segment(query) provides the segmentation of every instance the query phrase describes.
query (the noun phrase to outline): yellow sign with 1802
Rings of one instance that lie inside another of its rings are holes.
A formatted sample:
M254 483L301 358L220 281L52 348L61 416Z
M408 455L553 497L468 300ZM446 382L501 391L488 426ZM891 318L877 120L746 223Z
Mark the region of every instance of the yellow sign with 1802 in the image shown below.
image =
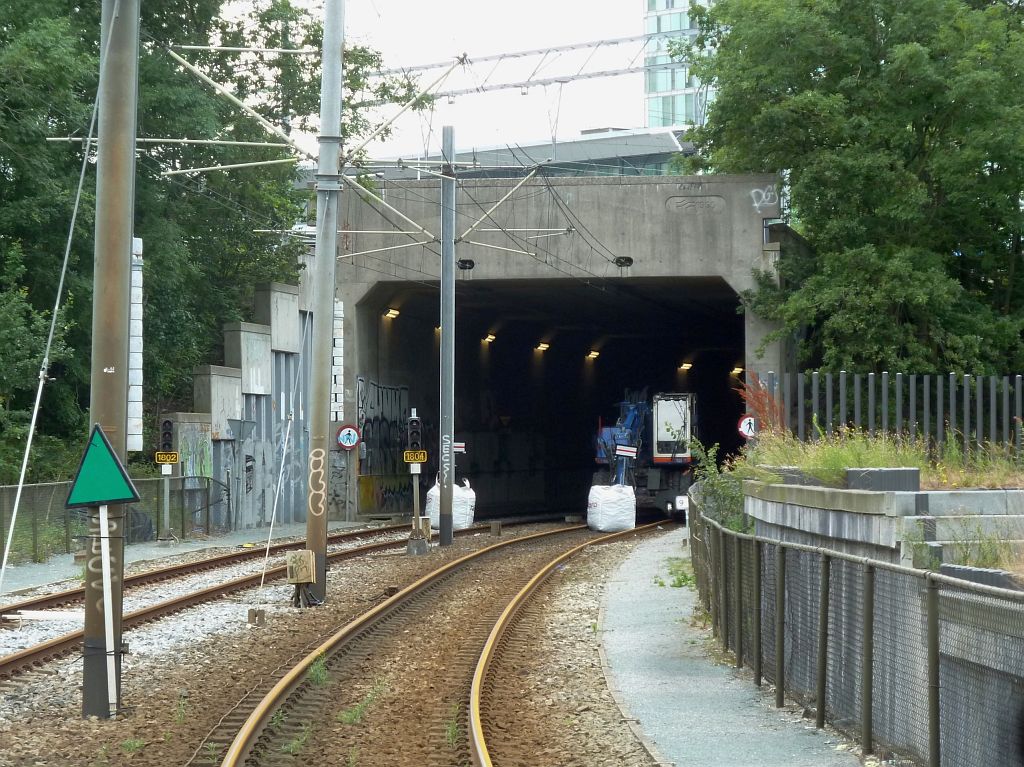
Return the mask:
M427 461L428 455L426 450L405 450L403 453L405 463L423 463Z
M179 463L179 452L175 451L167 451L159 452L159 451L155 453L155 463L160 464L175 464Z

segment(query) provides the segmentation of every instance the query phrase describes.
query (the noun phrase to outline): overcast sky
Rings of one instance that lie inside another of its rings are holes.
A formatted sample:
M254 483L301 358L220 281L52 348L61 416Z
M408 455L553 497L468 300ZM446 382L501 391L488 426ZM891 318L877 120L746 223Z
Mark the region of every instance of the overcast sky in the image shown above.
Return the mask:
M644 0L451 0L346 0L346 41L374 47L382 53L386 68L443 62L465 52L471 58L561 45L642 35ZM419 114L400 121L391 140L371 147L372 157L407 156L440 150L441 125L453 125L457 150L550 139L554 134L560 142L578 137L582 129L605 127L644 127L643 79L640 73L531 88L524 96L518 89L457 97L451 105L445 98L436 103L433 114ZM586 64L586 72L642 65L641 43L598 50L587 63L591 51L568 53L541 62L540 56L504 63L492 73L493 63L481 63L454 74L446 85L448 89L474 87L480 84L525 80L540 63L538 77L554 77L574 73ZM312 0L311 7L322 13L322 0ZM420 79L425 83L441 74L432 72Z

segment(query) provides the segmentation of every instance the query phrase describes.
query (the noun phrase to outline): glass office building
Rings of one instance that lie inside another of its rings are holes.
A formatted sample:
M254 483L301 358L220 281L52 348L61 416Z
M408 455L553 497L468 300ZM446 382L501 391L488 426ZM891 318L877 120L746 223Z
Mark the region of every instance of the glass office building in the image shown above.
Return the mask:
M683 37L696 35L696 23L688 12L693 5L707 4L707 0L643 0L645 7L645 34L649 36L645 53L645 90L647 127L684 127L703 124L709 99L713 97L713 91L705 86L691 74L686 63L674 60L668 53L669 42Z

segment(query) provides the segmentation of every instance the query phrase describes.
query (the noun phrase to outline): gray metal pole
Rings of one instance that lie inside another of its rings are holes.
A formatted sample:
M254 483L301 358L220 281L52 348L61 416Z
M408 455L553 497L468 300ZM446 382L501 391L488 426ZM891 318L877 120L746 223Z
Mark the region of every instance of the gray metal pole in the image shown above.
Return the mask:
M340 195L339 165L342 98L342 63L344 36L344 0L326 0L324 14L319 150L317 178L317 222L313 274L313 324L310 387L310 431L308 465L307 526L307 546L315 554L315 582L309 586L309 594L320 603L326 599L326 553L328 506L329 457L332 448L330 433L333 336L335 289L335 264L337 253L338 208Z
M94 256L90 422L99 424L122 462L126 457L126 441L131 261L133 226L139 15L140 0L103 0L101 20L101 55L98 100L97 187ZM92 537L86 577L83 661L83 716L109 717L120 703L121 630L124 506L109 506L111 595L113 618L113 647L106 647L103 611L102 563L98 509L91 508L90 533ZM110 702L107 689L106 670L108 652L115 656L118 700Z
M940 713L940 678L939 609L939 586L933 578L927 577L927 663L928 677L929 767L941 767Z
M454 436L455 316L455 277L454 254L455 220L455 174L451 164L454 158L453 126L443 126L442 141L442 155L446 163L443 167L441 236L442 244L441 291L440 408L440 454L441 462L439 537L439 545L450 545L453 541L453 518L452 514L454 479L453 444Z
M861 681L862 748L864 754L873 754L873 680L875 569L873 565L865 564L863 575L863 608L864 612L863 619L862 654Z
M777 708L783 707L785 702L785 648L784 644L785 634L785 590L786 550L782 545L777 545L776 567L775 622L775 677L776 687L775 704Z
M755 686L761 687L762 682L762 666L763 662L762 649L762 570L761 566L762 558L762 546L761 541L754 539L753 544L753 559L752 563L753 575L753 594L752 598L753 608L753 670Z
M820 571L819 607L817 660L816 677L816 728L821 729L825 726L826 702L827 664L828 638L828 622L830 607L830 580L831 558L824 552L821 556Z

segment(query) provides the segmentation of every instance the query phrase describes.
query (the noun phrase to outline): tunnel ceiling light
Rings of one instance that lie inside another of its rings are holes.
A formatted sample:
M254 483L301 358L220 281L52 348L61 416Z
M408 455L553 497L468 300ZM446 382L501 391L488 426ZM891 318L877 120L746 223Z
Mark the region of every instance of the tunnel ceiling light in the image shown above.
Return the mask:
M459 259L456 263L457 267L461 270L465 271L472 270L475 266L474 260L470 259Z
M599 358L600 352L595 350L591 350L586 356L586 359L591 359L591 360Z
M490 343L496 340L496 336L494 334L488 333L482 340L487 343Z
M693 363L689 362L685 362L680 365L679 369L683 371L687 371L691 369L693 367Z
M629 267L633 265L633 258L626 256L615 257L614 261L615 265L621 268Z
M744 369L741 367L737 366L732 369L731 374L736 376L740 375L743 371Z
M400 315L400 311L394 308L388 308L386 312L382 315L387 318L394 318Z
M550 348L550 344L542 342L537 345L536 350L539 351L544 351Z

